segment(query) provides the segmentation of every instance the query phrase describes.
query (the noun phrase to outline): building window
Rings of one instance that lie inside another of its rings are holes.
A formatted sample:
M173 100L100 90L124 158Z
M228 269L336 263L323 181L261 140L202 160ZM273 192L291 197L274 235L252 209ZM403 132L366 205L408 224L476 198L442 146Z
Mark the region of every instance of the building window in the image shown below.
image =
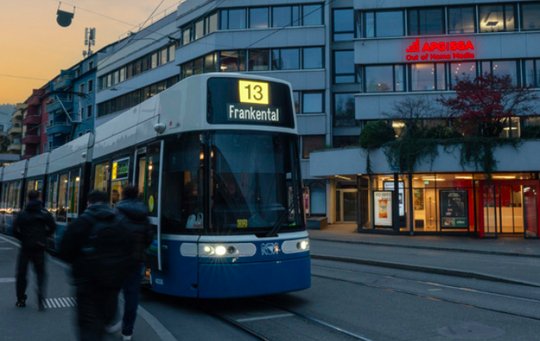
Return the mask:
M459 80L467 79L472 80L477 77L477 73L476 62L459 62L455 63L450 63L450 74L452 85L452 89L456 85Z
M378 11L376 12L364 12L363 15L362 23L359 28L363 31L359 36L368 38L379 37L385 37L404 36L404 22L403 11Z
M516 27L515 14L515 6L511 4L504 5L479 5L479 22L480 32L492 32L515 31Z
M182 29L182 44L185 45L189 44L192 40L192 33L191 35L192 30L191 25Z
M218 18L217 13L214 13L205 18L206 24L206 34L210 34L218 30Z
M512 80L512 83L514 86L518 84L517 67L517 61L482 61L481 64L481 74L488 74L493 75L499 77L510 76Z
M305 26L318 25L323 25L323 6L318 4L316 5L304 5L303 8L303 25Z
M93 80L89 80L88 83L88 92L91 93L93 92L94 85L92 84L94 84Z
M204 19L197 20L194 26L194 41L203 37L205 33L204 30Z
M309 154L314 151L324 149L325 145L325 136L323 135L314 135L312 136L303 136L301 137L302 141L302 158L305 159L309 159Z
M526 31L529 30L540 30L540 2L534 3L522 3L521 7L521 11L522 17L521 24L522 30Z
M79 91L81 94L85 94L85 84L83 83L78 87L80 87Z
M421 91L446 90L446 82L445 63L439 63L435 64L431 63L421 63L417 64L410 64L410 75L411 91Z
M404 65L377 65L375 66L366 66L364 70L365 88L365 92L384 92L403 91L405 90L404 77Z
M293 70L300 69L300 50L297 48L290 48L286 49L272 49L272 70Z
M334 84L345 83L354 83L355 81L354 51L350 50L345 50L341 51L334 51Z
M444 9L441 7L434 8L428 8L412 9L408 10L408 35L435 35L444 33Z
M273 7L272 10L272 27L284 27L291 26L292 22L292 7L288 6L280 6L278 7Z
M217 71L216 68L216 62L217 54L215 53L210 53L204 57L204 72L213 72Z
M475 7L471 6L462 6L458 7L448 7L448 34L452 34L475 33Z
M357 146L359 143L359 137L357 136L334 136L333 139L333 147L335 148L339 148L351 146Z
M323 68L324 63L323 62L323 48L319 47L314 47L316 48L304 48L303 51L303 62L302 67L305 69L319 69Z
M220 51L220 71L224 72L245 71L246 69L245 67L246 63L245 50L235 50L231 51Z
M93 114L93 107L92 105L88 105L87 108L87 118L91 118Z
M268 27L269 15L269 11L267 7L262 7L258 8L251 8L249 11L249 27L252 28L266 28Z
M540 87L540 60L536 59L538 60L526 60L524 63L524 85L537 88Z
M228 29L246 29L246 9L240 8L242 9L230 9L221 11L221 29L227 30Z
M269 70L269 49L255 49L253 50L249 50L249 71L265 71Z
M316 114L324 112L324 92L320 91L318 92L303 92L302 95L301 109L301 113L306 114Z
M345 127L356 126L357 122L355 119L355 108L354 93L335 93L334 96L334 118L333 123L334 127Z
M354 37L354 13L353 9L337 9L333 11L333 37L334 41L343 41L352 40Z

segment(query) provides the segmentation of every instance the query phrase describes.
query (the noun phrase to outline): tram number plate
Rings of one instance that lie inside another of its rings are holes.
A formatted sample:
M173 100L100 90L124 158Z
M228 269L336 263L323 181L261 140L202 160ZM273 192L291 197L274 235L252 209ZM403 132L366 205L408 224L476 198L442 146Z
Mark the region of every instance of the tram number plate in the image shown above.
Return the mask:
M248 220L246 219L237 219L237 228L247 228L248 226Z
M239 94L241 103L250 103L268 105L269 103L269 84L265 82L257 82L253 81L239 80Z

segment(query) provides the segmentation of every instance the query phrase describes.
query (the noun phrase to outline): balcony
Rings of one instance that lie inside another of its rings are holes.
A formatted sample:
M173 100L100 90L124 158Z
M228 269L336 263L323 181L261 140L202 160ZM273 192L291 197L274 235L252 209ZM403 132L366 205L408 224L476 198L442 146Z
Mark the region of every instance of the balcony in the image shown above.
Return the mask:
M63 135L70 134L72 129L72 125L70 123L64 122L58 122L53 125L49 126L46 130L48 136Z
M22 138L22 143L25 144L40 144L40 136L38 135L27 135Z
M19 144L10 144L7 149L8 152L13 153L20 153L22 146Z
M27 115L23 120L23 124L26 125L37 125L41 124L41 116L39 115Z
M56 99L54 101L48 104L47 105L47 111L50 115L56 112L64 112L64 109L69 112L72 110L73 106L73 101L71 100L59 99L62 101L60 101Z
M22 127L18 127L12 126L8 131L8 135L15 135L22 134Z

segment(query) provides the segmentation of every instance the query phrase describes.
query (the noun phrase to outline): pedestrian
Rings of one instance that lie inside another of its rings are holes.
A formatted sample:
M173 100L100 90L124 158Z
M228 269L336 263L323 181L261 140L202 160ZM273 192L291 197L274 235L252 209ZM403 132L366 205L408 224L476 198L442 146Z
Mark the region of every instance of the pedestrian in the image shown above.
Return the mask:
M128 268L131 263L132 245L131 236L120 223L113 209L107 204L108 198L105 192L93 191L88 194L88 207L81 216L69 224L60 245L58 256L71 264L73 283L76 289L77 307L77 323L79 340L86 341L93 341L102 340L105 333L105 327L112 323L117 310L118 296L121 288L128 275Z
M54 233L56 226L54 219L50 213L42 207L42 203L39 199L39 192L32 190L27 193L28 201L23 211L18 214L15 219L13 225L14 236L21 241L21 246L18 258L17 266L16 283L17 307L25 307L26 303L27 273L28 263L32 261L37 279L38 310L44 311L45 283L46 279L45 264L45 253L47 238Z
M128 341L132 339L133 331L139 299L140 286L144 269L144 264L146 251L153 239L153 230L149 223L147 209L144 203L138 199L138 187L129 185L123 188L122 193L122 199L116 206L117 211L122 225L132 233L133 246L132 263L130 267L130 273L122 288L122 292L124 297L124 311L122 321L122 335L124 341Z

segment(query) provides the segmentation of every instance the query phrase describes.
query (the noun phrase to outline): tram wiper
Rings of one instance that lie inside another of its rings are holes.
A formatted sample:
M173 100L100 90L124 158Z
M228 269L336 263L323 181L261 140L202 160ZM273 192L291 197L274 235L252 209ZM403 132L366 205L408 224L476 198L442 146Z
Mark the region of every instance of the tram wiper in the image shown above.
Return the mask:
M280 229L282 225L284 219L288 216L289 212L293 207L294 201L289 204L289 205L287 209L283 212L280 215L270 231L264 236L267 237L272 237L277 236L277 233Z

